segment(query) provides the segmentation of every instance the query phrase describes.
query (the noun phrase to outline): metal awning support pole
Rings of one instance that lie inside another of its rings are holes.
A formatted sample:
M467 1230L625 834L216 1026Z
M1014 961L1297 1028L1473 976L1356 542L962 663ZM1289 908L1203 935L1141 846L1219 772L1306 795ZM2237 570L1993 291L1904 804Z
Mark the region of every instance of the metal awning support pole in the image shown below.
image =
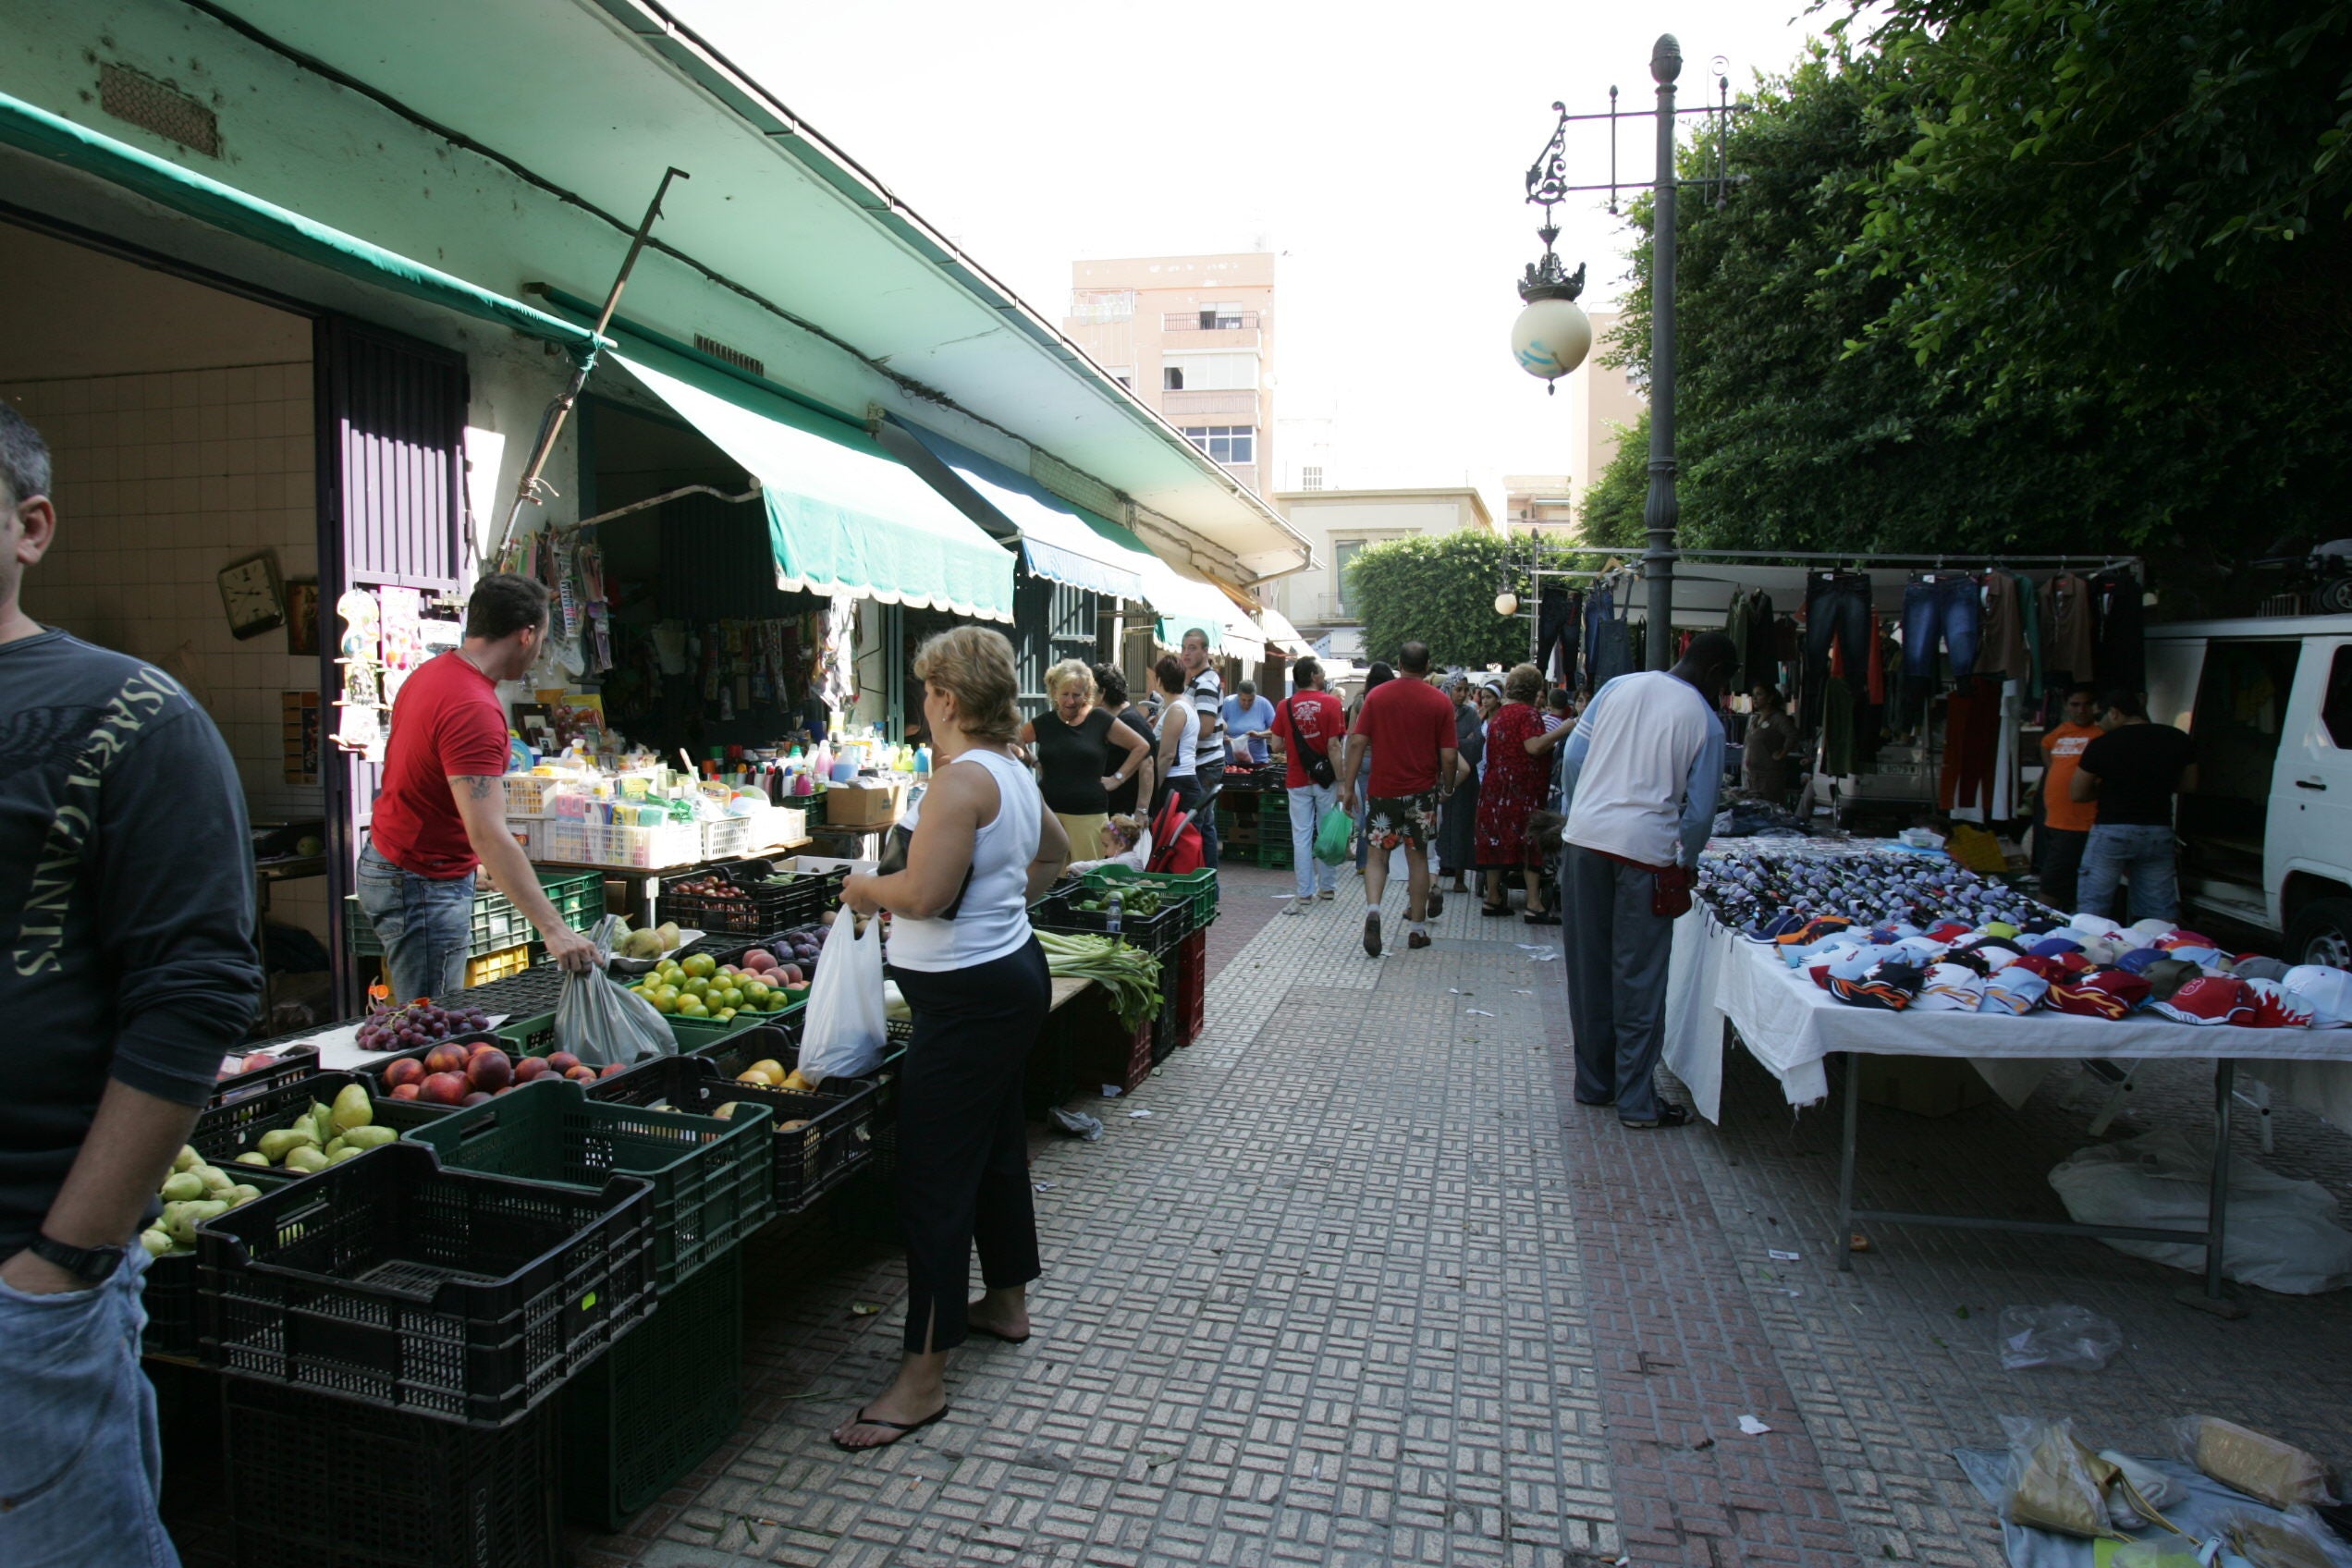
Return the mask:
M1675 663L1672 620L1674 547L1678 521L1674 419L1675 273L1677 178L1675 164L1675 84L1683 62L1678 43L1672 34L1661 34L1654 46L1650 69L1657 85L1657 149L1652 248L1651 423L1648 491L1644 518L1648 541L1644 559L1649 631L1645 650L1649 669L1666 670Z
M517 495L490 554L492 560L503 555L525 508L538 503L542 472L571 410L577 402L594 361L596 346L594 342L577 365L566 387L545 412L534 448L519 483ZM667 168L628 250L594 325L594 339L601 340L615 312L629 278L660 214L662 202L672 179L691 178L689 172L672 166Z

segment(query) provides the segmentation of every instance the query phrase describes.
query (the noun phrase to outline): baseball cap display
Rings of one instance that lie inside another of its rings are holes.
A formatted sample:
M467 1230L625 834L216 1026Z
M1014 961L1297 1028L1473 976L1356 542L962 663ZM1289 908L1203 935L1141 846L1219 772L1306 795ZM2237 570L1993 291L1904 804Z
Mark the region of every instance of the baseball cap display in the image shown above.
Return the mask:
M1987 979L1980 1011L2022 1014L2031 1011L2047 998L2050 988L2047 981L2018 964L2013 964Z
M2309 1028L2313 1022L2312 1011L2285 990L2280 982L2258 979L2242 982L2255 998L2255 1005L2251 1016L2241 1021L2248 1026L2261 1028Z
M2199 966L2190 962L2167 958L2149 964L2141 973L2150 985L2153 997L2159 1000L2167 999L2187 983L2199 977L2203 973Z
M2352 1026L2352 971L2323 965L2299 965L2289 969L2281 982L2286 993L2312 1012L2314 1027L2330 1028Z
M2232 972L2241 979L2284 981L2291 967L2280 959L2249 953L2240 955L2232 964Z
M2201 974L2182 985L2168 997L2151 1001L2151 1008L2183 1023L2202 1025L2239 1024L2250 1022L2257 1005L2255 994L2245 983L2229 976Z
M2108 917L2084 913L2078 913L2069 917L2068 925L2076 930L2098 937L2110 937L2118 933L2122 928L2117 922Z
M2066 979L2052 986L2048 1004L2056 1011L2069 1014L2116 1021L2126 1017L2150 993L2145 980L2114 969Z
M1896 1011L1907 1010L1917 992L1922 974L1917 967L1898 962L1881 963L1861 979L1849 979L1832 975L1828 987L1838 999L1850 1004Z
M2116 961L2116 966L2136 974L2145 973L2151 964L2167 960L2164 950L2151 946L2133 949L2123 953Z
M1934 965L1927 972L1913 1006L1921 1011L1954 1011L1973 1012L1978 1011L1983 999L1986 983L1985 978L1957 963L1942 962Z

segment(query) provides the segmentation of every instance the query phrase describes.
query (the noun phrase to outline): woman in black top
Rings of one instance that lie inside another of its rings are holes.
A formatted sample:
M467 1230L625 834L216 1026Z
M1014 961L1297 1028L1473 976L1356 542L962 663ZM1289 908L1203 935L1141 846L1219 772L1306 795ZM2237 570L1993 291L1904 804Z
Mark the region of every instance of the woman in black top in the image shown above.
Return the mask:
M1096 683L1090 668L1082 661L1067 660L1049 670L1045 682L1055 709L1023 725L1020 739L1035 758L1044 802L1061 823L1071 840L1072 860L1101 859L1100 832L1111 808L1110 791L1130 782L1148 753L1147 742L1095 704ZM1114 750L1125 759L1113 771L1104 771Z
M1158 735L1145 716L1129 703L1129 690L1123 674L1110 664L1096 664L1090 668L1096 686L1096 706L1141 740L1147 753L1140 770L1128 777L1128 781L1109 791L1109 812L1112 815L1134 815L1140 802L1148 801L1155 781L1149 751ZM1106 750L1106 766L1115 777L1124 766L1127 743L1114 732Z

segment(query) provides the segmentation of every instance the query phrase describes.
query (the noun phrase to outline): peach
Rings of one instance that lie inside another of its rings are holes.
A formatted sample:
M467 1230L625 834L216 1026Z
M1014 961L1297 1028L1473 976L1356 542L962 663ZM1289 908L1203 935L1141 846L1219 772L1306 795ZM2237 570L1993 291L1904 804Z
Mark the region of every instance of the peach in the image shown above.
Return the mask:
M444 1043L431 1047L423 1060L426 1073L462 1072L470 1057L464 1047Z
M388 1063L384 1072L384 1082L390 1090L418 1084L428 1073L423 1062L414 1058L400 1058Z
M503 1052L492 1049L474 1054L469 1064L466 1075L468 1084L475 1090L496 1092L506 1087L514 1081L513 1064Z
M452 1105L459 1104L467 1091L465 1078L461 1073L453 1071L435 1072L426 1077L419 1086L419 1098L433 1104Z
M549 1072L551 1068L545 1058L526 1055L517 1062L514 1069L514 1081L519 1084L531 1082Z
M581 1060L574 1054L567 1051L556 1051L546 1058L550 1070L569 1075L572 1070L582 1065Z
M415 1101L421 1097L421 1087L417 1082L408 1082L394 1086L390 1089L388 1098L399 1100Z

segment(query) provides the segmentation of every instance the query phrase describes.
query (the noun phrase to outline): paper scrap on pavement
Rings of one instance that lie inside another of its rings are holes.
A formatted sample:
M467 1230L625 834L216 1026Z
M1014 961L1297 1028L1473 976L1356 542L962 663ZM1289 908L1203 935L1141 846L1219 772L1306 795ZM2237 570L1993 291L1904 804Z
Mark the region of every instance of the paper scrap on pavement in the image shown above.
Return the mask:
M1778 1261L1797 1261L1802 1259L1800 1252L1773 1249L1769 1249L1768 1256L1770 1259Z
M1054 1187L1055 1183L1048 1182L1035 1182L1035 1190L1040 1192L1049 1191Z
M1148 1109L1138 1109L1128 1113L1130 1119L1145 1119L1151 1117L1153 1113Z
M862 1317L877 1315L882 1309L879 1305L862 1302L854 1302L850 1305L850 1309L852 1315Z
M1476 1016L1492 1018L1497 1015L1491 1012L1473 1008L1464 1010L1467 1016Z
M1762 1435L1770 1432L1773 1429L1753 1415L1744 1414L1738 1416L1738 1427L1745 1435Z
M1515 994L1524 995L1531 995L1535 994L1532 989L1525 988L1514 988Z

